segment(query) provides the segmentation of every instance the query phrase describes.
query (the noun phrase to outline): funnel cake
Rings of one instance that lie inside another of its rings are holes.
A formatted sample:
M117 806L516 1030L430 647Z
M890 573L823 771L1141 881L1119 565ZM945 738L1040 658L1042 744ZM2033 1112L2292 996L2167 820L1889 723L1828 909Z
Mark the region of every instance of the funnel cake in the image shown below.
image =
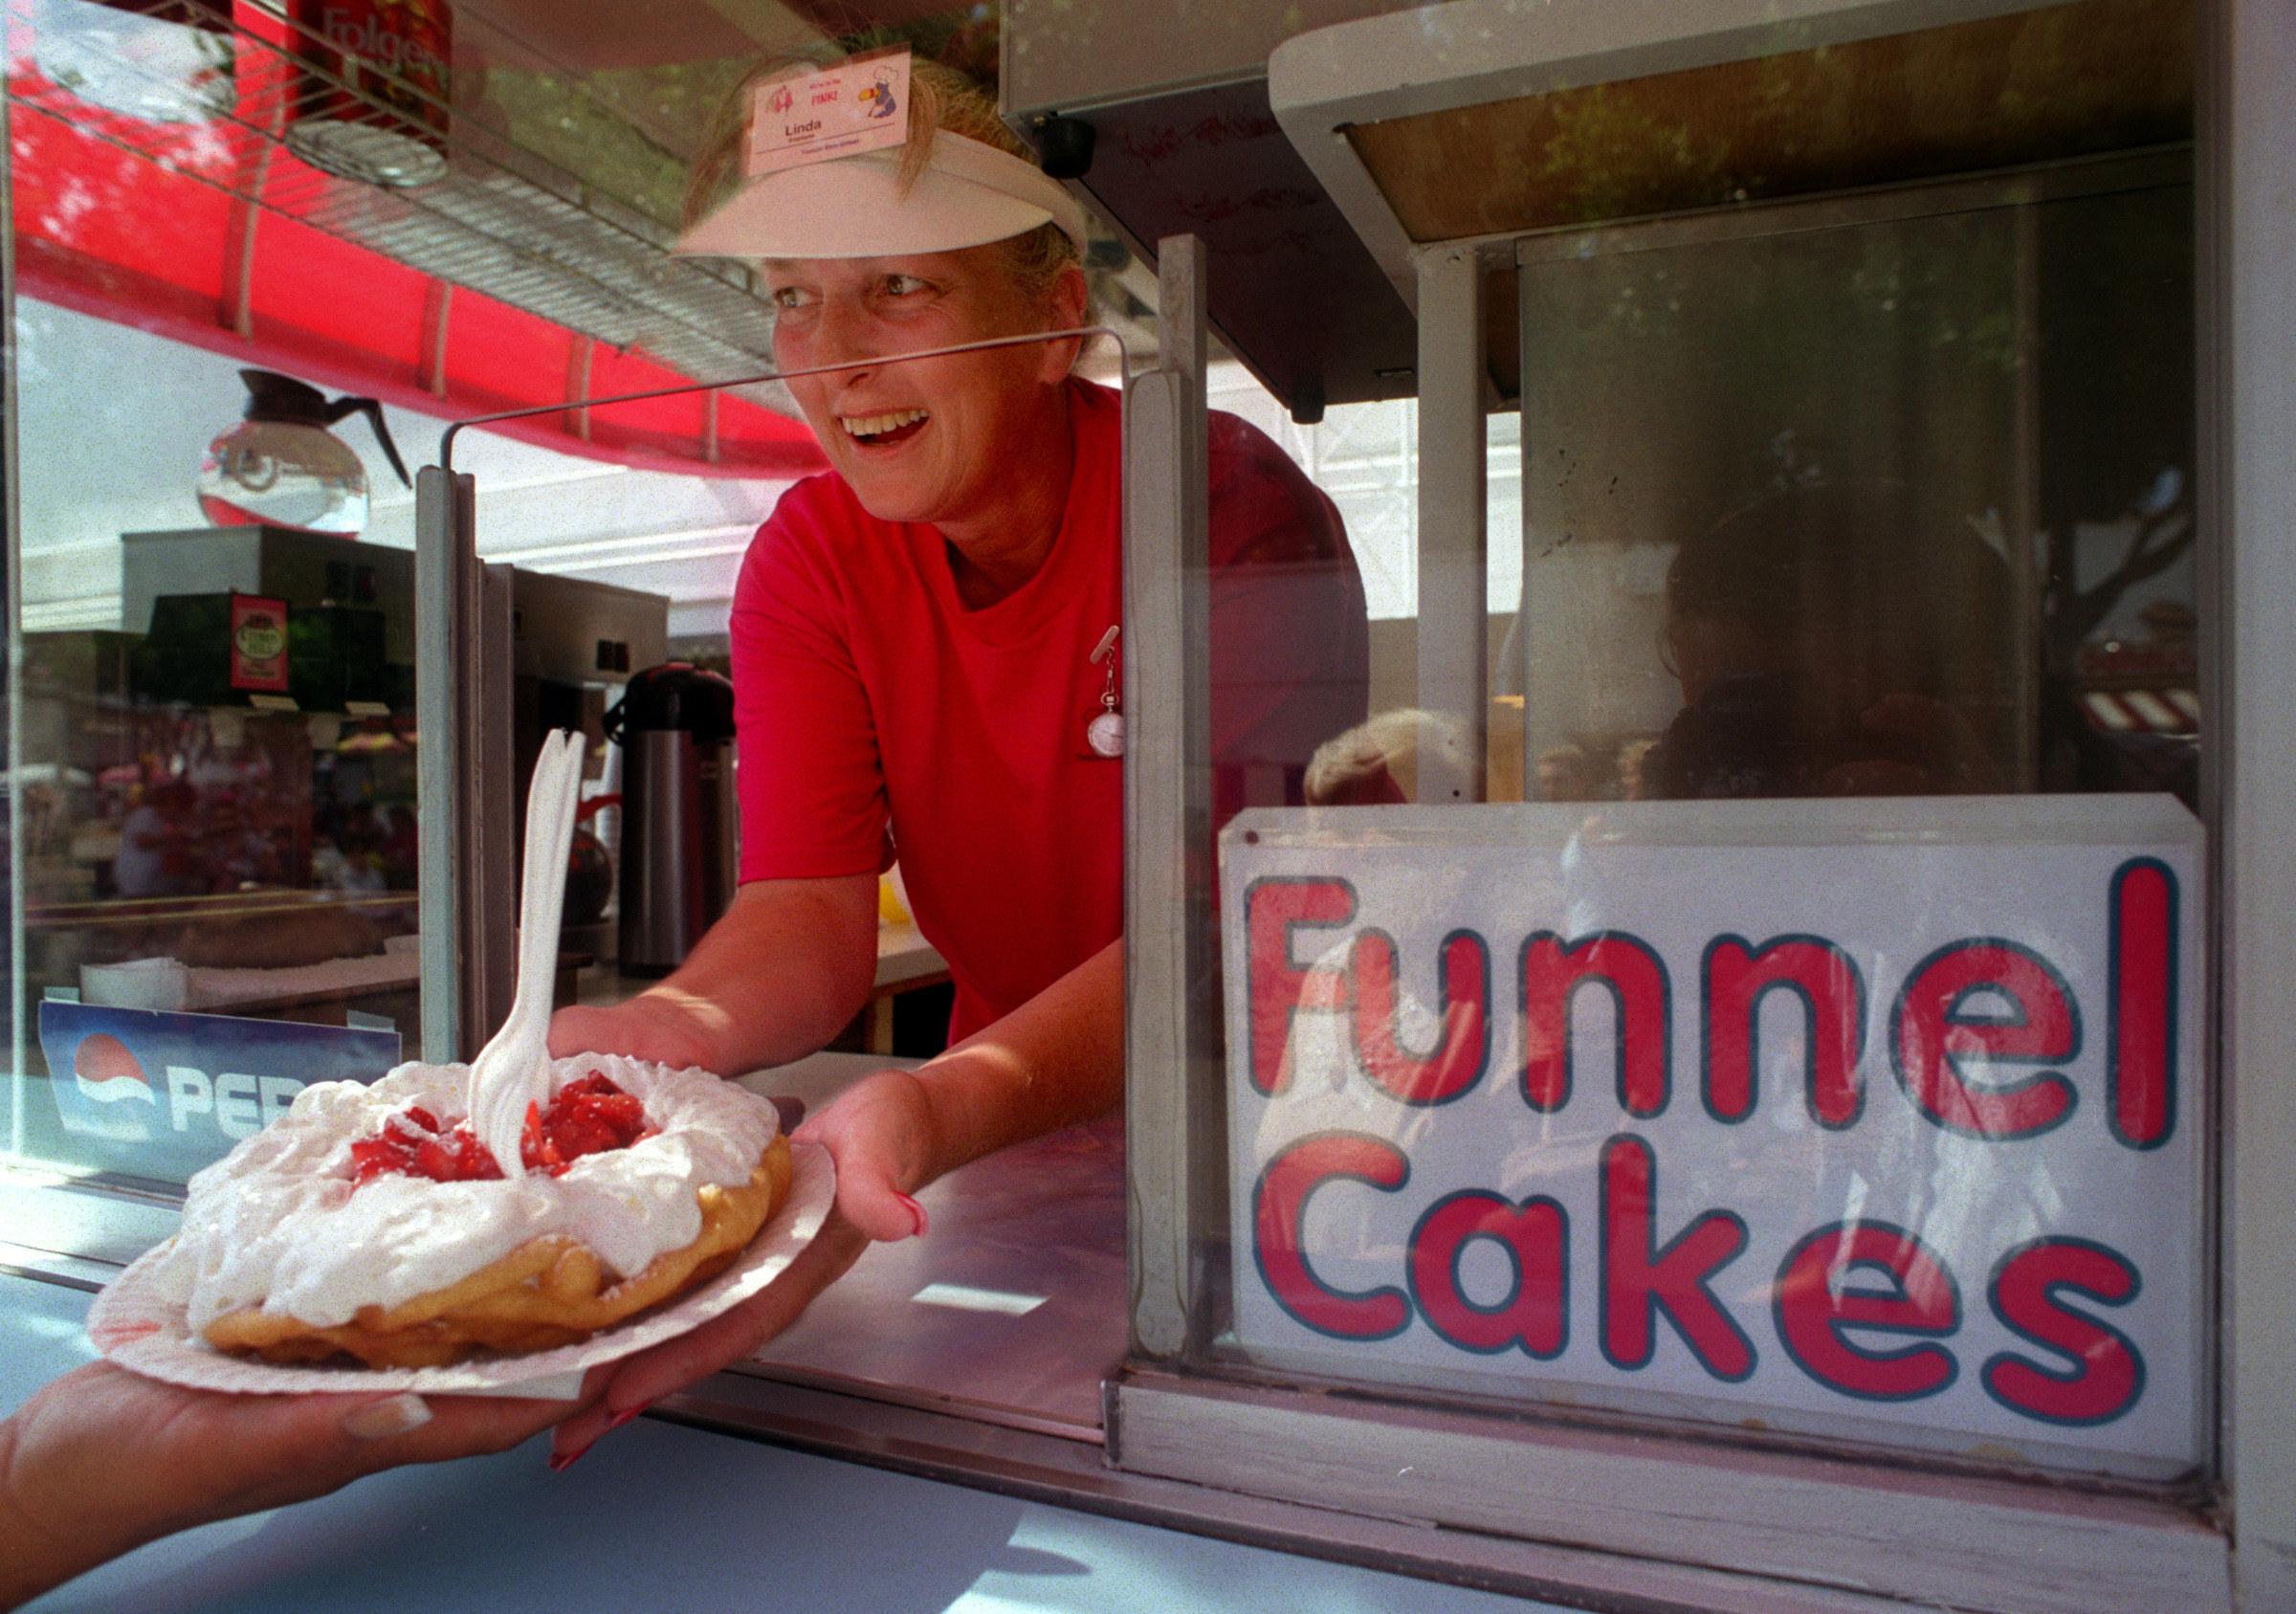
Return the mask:
M467 1066L403 1065L371 1086L330 1082L306 1088L286 1115L190 1182L182 1228L154 1271L164 1293L185 1304L189 1330L224 1352L295 1364L350 1357L371 1367L442 1366L481 1351L521 1354L573 1343L699 1285L735 1260L789 1192L791 1160L772 1105L701 1070L674 1071L620 1056L587 1055L550 1063L550 1114L529 1117L522 1175L504 1179L460 1119L468 1085Z

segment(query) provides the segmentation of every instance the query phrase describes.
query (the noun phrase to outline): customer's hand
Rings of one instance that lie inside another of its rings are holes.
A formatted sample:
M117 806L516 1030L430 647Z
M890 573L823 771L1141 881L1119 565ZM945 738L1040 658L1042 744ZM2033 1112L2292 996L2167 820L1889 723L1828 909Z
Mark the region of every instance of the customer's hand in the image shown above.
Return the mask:
M748 1356L792 1324L815 1296L848 1271L870 1242L833 1208L820 1231L785 1271L755 1296L675 1338L614 1361L605 1369L602 1395L558 1426L553 1437L552 1468L562 1469L585 1453L601 1436L636 1417L658 1401Z
M188 1389L134 1374L107 1360L78 1368L43 1387L0 1426L0 1608L8 1607L151 1539L197 1525L323 1495L361 1476L391 1467L505 1450L558 1422L598 1393L594 1381L577 1402L511 1398L313 1394L238 1395Z

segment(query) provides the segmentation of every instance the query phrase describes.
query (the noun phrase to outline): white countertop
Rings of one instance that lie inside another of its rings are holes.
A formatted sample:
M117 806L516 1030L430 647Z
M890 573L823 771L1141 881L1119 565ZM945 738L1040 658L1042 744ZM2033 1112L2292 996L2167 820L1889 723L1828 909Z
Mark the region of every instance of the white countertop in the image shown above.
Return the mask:
M1266 1609L1334 1609L1358 1614L1530 1614L1545 1605L1018 1499L643 1418L609 1435L565 1473L549 1473L541 1438L501 1455L377 1474L327 1498L201 1528L148 1546L25 1605L38 1614L381 1614L442 1608L486 1609L489 1614L612 1614L772 1608L831 1614L1257 1614ZM73 1289L0 1274L0 1406L14 1407L39 1383L88 1358L80 1328L89 1296Z

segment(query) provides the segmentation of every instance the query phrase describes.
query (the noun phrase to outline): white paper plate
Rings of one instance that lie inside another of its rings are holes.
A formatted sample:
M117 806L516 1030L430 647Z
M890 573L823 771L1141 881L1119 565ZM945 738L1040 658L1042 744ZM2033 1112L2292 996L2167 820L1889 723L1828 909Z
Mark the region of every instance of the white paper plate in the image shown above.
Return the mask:
M826 1150L816 1143L792 1144L793 1183L785 1202L730 1268L666 1307L651 1310L576 1345L514 1357L482 1357L446 1367L370 1369L349 1366L283 1366L224 1356L189 1333L184 1305L157 1294L150 1275L166 1244L137 1260L97 1296L87 1316L87 1334L103 1356L140 1374L190 1387L242 1393L358 1392L408 1390L423 1393L574 1395L584 1371L680 1336L762 1291L784 1271L820 1228L835 1197L835 1169Z

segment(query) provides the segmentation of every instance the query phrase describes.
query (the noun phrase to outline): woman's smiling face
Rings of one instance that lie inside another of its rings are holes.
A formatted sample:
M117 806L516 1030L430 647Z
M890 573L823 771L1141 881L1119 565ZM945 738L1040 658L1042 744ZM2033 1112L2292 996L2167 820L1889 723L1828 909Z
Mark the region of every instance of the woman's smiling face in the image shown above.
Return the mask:
M776 361L784 371L839 365L828 373L793 378L788 384L828 457L869 512L880 520L968 528L992 520L1042 449L1046 431L1064 423L1058 395L1074 351L1074 342L1019 344L905 363L887 363L897 355L1039 330L1071 328L1083 317L1081 276L1064 276L1047 296L1033 296L1013 274L1002 244L955 252L879 258L768 261L763 268L777 310Z

